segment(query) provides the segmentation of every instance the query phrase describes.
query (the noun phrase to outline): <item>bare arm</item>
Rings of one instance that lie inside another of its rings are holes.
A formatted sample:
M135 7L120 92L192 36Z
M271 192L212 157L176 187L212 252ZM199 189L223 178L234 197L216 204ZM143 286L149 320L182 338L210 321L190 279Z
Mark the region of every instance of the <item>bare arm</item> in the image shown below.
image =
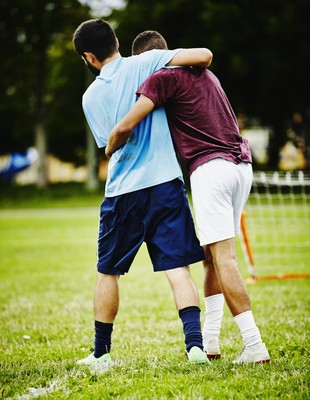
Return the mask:
M132 130L147 114L153 110L154 104L150 99L143 95L142 94L133 107L129 112L111 131L105 151L107 158L110 158L113 153L114 152L125 144L129 137ZM184 49L178 52L167 65L174 66L194 66L203 68L207 68L211 64L213 56L212 52L208 49L204 48L194 48L192 49Z
M167 65L174 66L194 66L203 68L207 68L211 64L213 56L212 52L206 48L193 48L191 49L184 49L178 52L171 60Z
M108 143L104 152L109 159L116 150L124 145L129 137L133 129L146 115L152 111L154 107L154 103L150 99L143 95L142 94L129 112L126 115L112 130L109 137Z

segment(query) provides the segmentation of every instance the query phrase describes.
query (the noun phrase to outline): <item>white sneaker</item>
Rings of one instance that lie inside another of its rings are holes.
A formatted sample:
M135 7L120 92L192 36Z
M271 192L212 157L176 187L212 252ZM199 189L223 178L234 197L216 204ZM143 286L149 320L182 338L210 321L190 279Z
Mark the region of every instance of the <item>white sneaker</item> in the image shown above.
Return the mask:
M112 365L112 361L111 357L109 353L107 353L98 358L95 357L93 353L90 354L90 355L83 359L78 360L76 364L81 365L88 366L91 371L97 373L102 373L106 371Z
M256 346L245 347L240 354L232 363L236 365L245 364L265 363L269 363L270 361L270 357L267 349L265 344L263 343L260 344Z
M204 350L209 360L216 359L220 359L221 357L221 353L218 339L217 339L213 338L215 339L210 339L205 342L204 345Z

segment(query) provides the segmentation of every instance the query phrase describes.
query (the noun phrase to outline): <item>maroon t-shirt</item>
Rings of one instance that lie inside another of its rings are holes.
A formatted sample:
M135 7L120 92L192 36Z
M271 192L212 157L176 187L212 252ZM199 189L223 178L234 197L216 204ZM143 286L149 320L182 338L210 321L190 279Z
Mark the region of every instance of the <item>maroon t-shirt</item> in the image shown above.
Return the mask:
M225 93L217 77L208 69L188 68L167 68L156 72L147 79L140 87L137 92L146 96L154 102L156 108L165 106L170 129L175 146L181 161L191 174L197 167L215 158L223 158L236 164L243 162L252 162L248 141L240 135L236 117Z

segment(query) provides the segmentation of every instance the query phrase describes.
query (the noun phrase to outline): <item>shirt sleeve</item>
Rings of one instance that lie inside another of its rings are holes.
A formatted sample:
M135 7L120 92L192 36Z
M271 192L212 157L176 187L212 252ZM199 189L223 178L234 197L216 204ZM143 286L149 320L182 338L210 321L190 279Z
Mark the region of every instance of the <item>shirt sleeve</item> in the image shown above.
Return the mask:
M106 147L109 134L113 126L112 122L107 119L106 114L103 109L104 107L104 103L97 101L99 96L98 91L96 96L93 95L92 92L86 91L83 96L82 105L83 110L88 124L91 130L97 145L100 148Z
M135 92L141 83L154 72L166 66L171 60L181 49L173 50L152 50L137 56L125 58L124 62L129 72L125 74L128 80L126 84L119 78L121 89L128 91L128 94L125 93L121 99L116 89L116 95L112 94L115 92L107 93L102 88L102 82L95 81L89 87L83 95L82 105L85 116L97 144L101 148L107 145L109 133L117 122L129 111L135 100ZM125 111L121 113L115 110L120 110L120 100L122 100L123 107ZM119 70L116 71L118 76L124 71L119 66ZM114 110L113 112L107 112L107 110ZM112 85L115 88L117 82Z
M168 100L173 98L175 94L177 88L176 81L174 75L174 69L167 68L154 73L150 77L146 79L143 83L138 89L136 93L140 96L142 94L150 99L154 104L156 109L157 108L164 106Z
M156 49L148 51L137 56L135 57L140 57L140 61L145 62L148 67L150 71L154 72L159 70L165 67L173 58L176 54L182 50L182 48L177 48L179 49L169 50L162 50Z

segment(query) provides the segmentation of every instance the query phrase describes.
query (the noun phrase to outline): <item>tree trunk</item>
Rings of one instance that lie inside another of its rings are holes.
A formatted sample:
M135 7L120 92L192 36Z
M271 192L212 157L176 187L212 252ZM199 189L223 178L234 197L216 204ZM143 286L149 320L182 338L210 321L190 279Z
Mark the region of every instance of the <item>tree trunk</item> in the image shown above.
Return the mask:
M93 191L97 189L98 185L98 178L97 163L96 144L93 136L87 123L86 124L87 146L87 165L88 175L87 179L86 186L89 191Z
M86 157L88 174L86 186L89 191L93 191L97 189L98 185L98 174L97 161L96 144L94 138L87 122L86 123L86 141L87 147L86 151L87 151ZM86 88L93 82L94 78L92 74L86 69Z
M44 126L42 122L37 122L37 123L35 127L35 146L38 152L38 175L37 186L40 187L46 187L48 183L47 164L47 149L46 132Z

